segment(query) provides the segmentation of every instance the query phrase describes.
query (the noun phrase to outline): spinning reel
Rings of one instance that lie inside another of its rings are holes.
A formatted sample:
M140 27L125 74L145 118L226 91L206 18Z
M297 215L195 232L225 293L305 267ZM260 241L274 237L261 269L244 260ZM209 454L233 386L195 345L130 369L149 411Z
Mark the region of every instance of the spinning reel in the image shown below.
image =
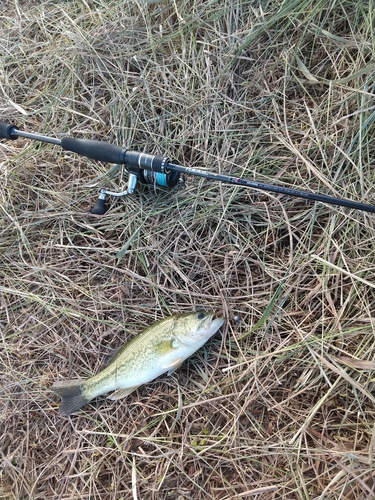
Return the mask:
M96 204L90 211L94 214L103 215L106 211L105 199L107 195L116 196L123 196L134 193L138 182L172 188L178 183L181 173L197 176L233 185L258 189L301 198L355 209L368 212L375 213L375 206L340 198L268 184L196 169L175 164L168 158L129 150L116 145L100 141L70 138L59 139L38 134L20 131L14 124L0 122L0 138L12 140L22 137L61 146L65 150L79 154L94 160L116 164L124 165L129 175L128 187L125 191L117 193L102 189Z
M106 204L105 202L107 195L118 197L122 197L134 193L138 182L142 184L150 184L169 188L173 188L180 181L180 173L167 169L162 172L150 170L147 170L136 165L127 165L126 170L129 174L127 190L120 192L113 192L105 189L101 189L98 200L91 210L91 213L99 215L103 215L107 210ZM169 160L165 157L165 165L168 165Z
M64 150L71 151L94 160L125 165L125 169L129 175L127 190L120 192L113 192L105 189L101 189L98 200L91 210L92 214L103 215L107 210L105 202L107 195L119 197L134 193L138 182L145 184L150 184L169 188L173 188L180 180L180 172L170 169L170 158L158 156L128 150L112 144L99 141L82 139L68 138L59 139L34 133L30 133L19 130L15 125L2 122L0 122L0 138L13 140L21 137L57 145L61 146Z

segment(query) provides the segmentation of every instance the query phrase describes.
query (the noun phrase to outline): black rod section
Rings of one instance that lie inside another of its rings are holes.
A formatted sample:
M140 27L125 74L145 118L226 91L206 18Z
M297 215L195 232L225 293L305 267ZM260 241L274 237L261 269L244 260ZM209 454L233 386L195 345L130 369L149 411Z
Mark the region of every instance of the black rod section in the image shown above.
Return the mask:
M290 196L303 198L312 201L316 201L345 207L375 213L375 206L353 201L348 199L344 199L300 190L274 185L267 184L235 177L200 170L168 163L168 169L178 172L197 176L225 183L240 186L273 192Z

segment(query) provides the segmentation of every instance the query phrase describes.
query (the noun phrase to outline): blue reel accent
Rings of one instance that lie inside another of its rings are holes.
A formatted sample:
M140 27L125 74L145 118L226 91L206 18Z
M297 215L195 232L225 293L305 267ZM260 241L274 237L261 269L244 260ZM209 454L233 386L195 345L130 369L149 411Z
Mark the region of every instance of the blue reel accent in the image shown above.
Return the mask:
M166 175L162 173L155 173L155 181L157 185L165 187L168 187L166 180Z

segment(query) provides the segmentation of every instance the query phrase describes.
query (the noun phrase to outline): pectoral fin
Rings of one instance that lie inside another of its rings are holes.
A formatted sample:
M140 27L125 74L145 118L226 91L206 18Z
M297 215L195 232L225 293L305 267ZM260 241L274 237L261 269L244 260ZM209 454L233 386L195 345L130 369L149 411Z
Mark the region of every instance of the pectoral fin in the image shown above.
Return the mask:
M170 363L167 364L163 366L163 369L167 370L168 369L167 375L169 376L170 375L177 369L181 366L184 361L184 358L178 358L176 359Z
M132 387L123 389L118 389L114 391L111 395L107 397L107 399L112 400L118 400L126 397L129 395L139 387L140 386L136 386Z

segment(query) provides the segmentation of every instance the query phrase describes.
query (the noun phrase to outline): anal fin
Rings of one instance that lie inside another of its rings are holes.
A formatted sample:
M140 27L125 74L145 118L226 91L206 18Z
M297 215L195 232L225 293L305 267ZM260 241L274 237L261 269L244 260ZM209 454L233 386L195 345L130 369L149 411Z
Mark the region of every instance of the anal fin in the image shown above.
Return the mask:
M107 397L107 399L112 400L118 400L126 397L129 395L139 387L140 386L134 386L134 387L119 389L115 390L111 395Z

